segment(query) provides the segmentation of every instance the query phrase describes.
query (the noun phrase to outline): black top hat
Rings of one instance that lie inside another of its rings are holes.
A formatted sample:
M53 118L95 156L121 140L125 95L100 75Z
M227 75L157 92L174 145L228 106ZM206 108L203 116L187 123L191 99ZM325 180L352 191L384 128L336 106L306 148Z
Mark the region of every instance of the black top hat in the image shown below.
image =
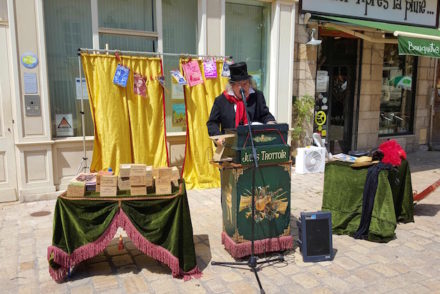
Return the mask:
M230 81L233 82L241 81L246 80L251 78L247 71L247 66L245 62L240 62L236 63L229 65L230 75Z

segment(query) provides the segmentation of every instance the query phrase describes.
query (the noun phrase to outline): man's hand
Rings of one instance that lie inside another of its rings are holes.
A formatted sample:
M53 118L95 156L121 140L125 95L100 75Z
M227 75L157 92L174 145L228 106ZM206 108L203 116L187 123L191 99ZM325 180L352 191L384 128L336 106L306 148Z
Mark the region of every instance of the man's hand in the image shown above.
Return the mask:
M217 139L216 141L216 145L219 146L223 146L223 145L225 141L223 138L221 139Z

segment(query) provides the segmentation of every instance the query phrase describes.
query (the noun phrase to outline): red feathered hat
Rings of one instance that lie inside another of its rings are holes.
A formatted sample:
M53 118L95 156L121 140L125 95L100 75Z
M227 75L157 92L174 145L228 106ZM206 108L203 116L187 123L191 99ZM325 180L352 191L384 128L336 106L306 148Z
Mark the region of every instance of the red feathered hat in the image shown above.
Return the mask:
M384 155L383 159L381 160L383 163L387 163L391 164L395 166L399 166L401 163L401 158L406 159L406 154L402 147L398 144L396 140L389 140L379 145L379 149Z

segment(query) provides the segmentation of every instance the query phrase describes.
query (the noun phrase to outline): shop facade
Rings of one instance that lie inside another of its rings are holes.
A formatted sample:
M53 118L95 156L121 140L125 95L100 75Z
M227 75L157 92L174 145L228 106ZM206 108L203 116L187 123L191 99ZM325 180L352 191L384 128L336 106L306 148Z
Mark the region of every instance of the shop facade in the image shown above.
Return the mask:
M4 65L0 70L1 127L0 146L0 202L17 200L28 201L55 197L81 168L86 157L90 166L93 144L93 124L86 94L82 94L77 48L126 50L132 51L220 56L232 56L235 61L247 61L250 73L257 79L258 87L264 92L270 109L279 122L291 123L291 98L293 94L293 78L295 22L298 7L296 1L206 0L141 0L125 2L118 1L88 0L74 1L56 0L0 0L0 63ZM182 165L185 148L185 125L172 119L172 111L183 105L184 99L165 92L168 149L171 165ZM178 57L163 56L164 77L171 90L170 70L178 68ZM84 102L84 134L81 116L81 102Z
M427 1L423 8L406 8L397 1L378 1L375 5L365 1L309 1L303 0L299 9L296 42L295 74L295 96L311 95L315 97L313 131L318 132L325 138L330 152L337 153L357 150L367 151L377 147L382 142L389 139L395 139L408 153L417 150L422 146L430 146L439 132L431 120L431 116L435 117L431 106L437 95L436 82L437 58L419 52L413 55L401 55L398 43L401 36L414 36L419 40L425 40L429 46L438 36L438 1ZM316 32L314 37L322 41L319 46L307 45L312 28Z

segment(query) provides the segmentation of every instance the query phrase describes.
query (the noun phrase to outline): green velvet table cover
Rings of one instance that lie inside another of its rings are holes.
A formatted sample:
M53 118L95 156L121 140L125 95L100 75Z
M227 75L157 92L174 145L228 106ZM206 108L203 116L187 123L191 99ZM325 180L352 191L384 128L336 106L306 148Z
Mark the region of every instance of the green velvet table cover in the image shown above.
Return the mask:
M186 277L199 275L196 260L191 219L186 191L183 183L181 189L174 194L165 196L151 195L151 200L146 197L132 197L126 201L121 194L113 200L108 198L102 201L98 198L77 200L60 197L57 200L54 214L52 246L48 247L48 258L50 266L50 273L55 280L60 281L64 279L69 269L83 260L93 257L102 252L114 236L118 227L122 227L138 249L148 255L166 264L171 268L174 277Z
M332 227L333 233L353 235L357 230L359 226L362 212L362 206L363 192L367 174L368 167L358 168L352 168L349 163L338 161L334 161L326 164L324 180L324 188L322 204L322 210L332 212ZM402 160L402 164L398 168L398 172L384 170L379 173L378 185L375 197L370 227L369 228L368 240L382 242L387 242L395 237L395 230L397 222L413 222L413 197L410 170L407 160Z

